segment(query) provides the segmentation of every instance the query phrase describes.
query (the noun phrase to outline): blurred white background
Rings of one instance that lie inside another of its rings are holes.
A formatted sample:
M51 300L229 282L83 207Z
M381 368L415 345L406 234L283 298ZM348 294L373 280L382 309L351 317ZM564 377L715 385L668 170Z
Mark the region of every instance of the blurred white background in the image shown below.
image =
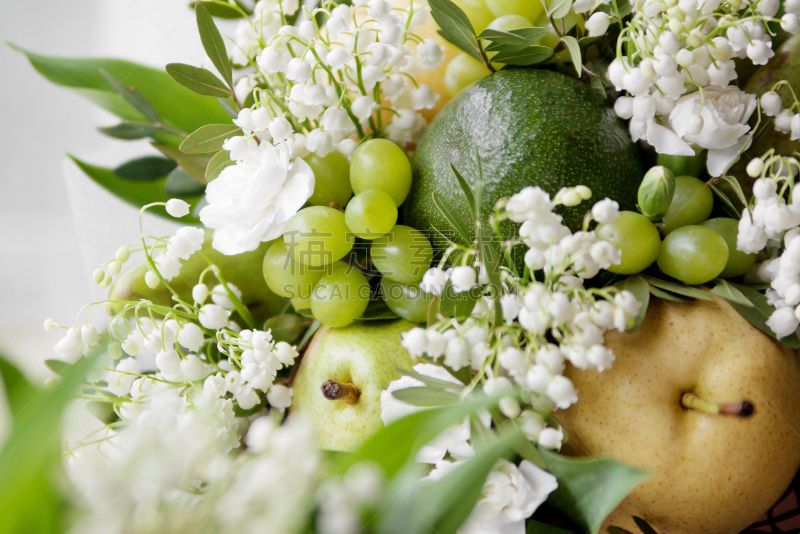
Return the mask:
M137 240L137 211L107 194L68 163L67 152L91 163L112 166L133 157L153 152L145 142L120 142L101 135L96 128L117 123L115 117L64 88L54 86L37 74L22 54L0 44L0 220L0 349L34 377L48 376L42 360L53 357L52 347L61 336L58 332L45 333L41 326L48 316L63 324L71 324L79 307L100 295L90 276L101 261L111 260L117 247ZM0 40L46 55L118 57L157 67L173 62L210 65L200 46L193 11L188 8L188 0L45 0L20 2L2 0L3 15L0 19ZM167 233L171 228L157 221L149 221L151 233Z

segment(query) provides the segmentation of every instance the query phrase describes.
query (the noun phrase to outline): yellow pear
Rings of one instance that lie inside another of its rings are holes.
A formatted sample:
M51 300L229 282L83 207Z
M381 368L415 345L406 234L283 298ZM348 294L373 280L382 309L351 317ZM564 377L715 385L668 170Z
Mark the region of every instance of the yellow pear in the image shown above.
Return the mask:
M767 511L784 492L800 467L800 360L797 353L754 328L725 301L678 303L652 299L642 328L631 334L607 334L606 343L617 355L612 369L602 373L572 369L567 373L579 391L579 403L556 415L570 435L564 451L571 455L603 455L650 471L651 475L625 499L603 526L615 525L639 533L630 516L644 517L659 532L673 534L737 534Z

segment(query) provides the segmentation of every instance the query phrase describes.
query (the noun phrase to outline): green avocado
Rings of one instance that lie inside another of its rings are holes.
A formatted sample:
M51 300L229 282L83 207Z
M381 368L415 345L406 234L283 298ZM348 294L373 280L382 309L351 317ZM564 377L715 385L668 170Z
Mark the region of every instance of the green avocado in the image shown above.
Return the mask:
M466 200L450 165L454 165L473 188L478 172L476 153L480 155L485 185L482 200L482 215L487 220L498 198L511 196L527 186L538 186L553 195L564 186L586 185L593 191L592 199L574 208L558 209L567 225L574 230L580 227L584 215L593 203L607 197L618 201L621 210L635 210L638 188L644 174L637 147L611 107L591 88L573 77L538 69L502 70L467 87L438 114L421 140L412 161L413 175L412 189L404 209L404 223L421 230L442 232L455 242L466 245L456 234L434 202L435 191L468 221L473 220ZM513 226L500 227L506 236L513 232ZM440 248L443 242L434 238Z
M227 256L212 248L212 231L206 230L201 252L193 254L188 260L184 261L179 275L169 282L173 289L187 302L192 302L192 289L198 282L200 274L209 265L203 255L219 267L223 277L242 291L242 300L259 325L266 319L283 312L287 302L270 290L267 286L262 273L262 263L265 254L272 242L262 243L256 250L231 256ZM127 269L117 277L110 289L108 310L110 314L117 314L124 306L117 301L137 301L141 299L147 299L158 305L171 306L173 302L171 293L161 284L154 291L146 285L144 278L148 268L144 260ZM207 273L203 280L210 290L219 283L213 273Z

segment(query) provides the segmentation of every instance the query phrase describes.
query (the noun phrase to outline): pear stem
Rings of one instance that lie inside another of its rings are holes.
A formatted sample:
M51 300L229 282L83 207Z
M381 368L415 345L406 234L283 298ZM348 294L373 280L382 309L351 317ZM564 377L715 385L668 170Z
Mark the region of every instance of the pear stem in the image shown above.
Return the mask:
M715 403L701 398L694 393L688 392L683 394L681 401L683 407L690 410L695 410L711 414L729 415L744 418L748 417L754 414L755 408L751 401L745 400L739 402L727 403Z
M341 383L331 380L326 380L321 386L322 393L325 398L332 401L337 400L342 400L348 403L356 403L360 395L360 391L351 383Z

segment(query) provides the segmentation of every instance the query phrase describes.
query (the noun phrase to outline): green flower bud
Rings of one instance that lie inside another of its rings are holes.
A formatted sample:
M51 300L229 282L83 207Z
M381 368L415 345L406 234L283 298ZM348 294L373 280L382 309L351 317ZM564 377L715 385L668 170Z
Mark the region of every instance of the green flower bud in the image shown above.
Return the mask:
M675 178L673 173L668 169L662 166L655 166L646 173L638 190L638 207L642 214L651 220L660 220L669 207L672 201L675 189Z

